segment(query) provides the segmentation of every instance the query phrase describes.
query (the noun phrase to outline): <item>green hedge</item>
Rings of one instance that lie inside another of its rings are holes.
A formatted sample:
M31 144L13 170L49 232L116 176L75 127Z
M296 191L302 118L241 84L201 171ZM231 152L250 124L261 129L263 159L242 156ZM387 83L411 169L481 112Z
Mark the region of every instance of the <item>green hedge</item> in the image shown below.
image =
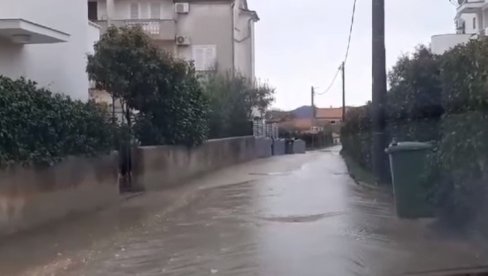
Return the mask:
M74 101L67 97L52 93L47 90L37 88L35 83L24 79L14 80L0 76L0 166L5 166L13 164L36 165L49 165L60 160L64 157L72 155L86 155L90 156L107 152L112 148L112 129L109 120L104 111L93 103L84 103L80 101Z
M488 175L488 40L484 38L470 42L464 46L459 46L441 56L435 56L422 46L413 55L400 58L390 74L390 89L388 95L388 124L386 130L390 138L394 137L399 141L411 140L416 141L435 141L437 145L429 172L434 188L430 194L442 217L458 224L463 225L476 219L486 211L483 202L487 200ZM371 127L370 104L356 109L349 113L342 131L343 149L345 153L353 158L367 169L371 169Z

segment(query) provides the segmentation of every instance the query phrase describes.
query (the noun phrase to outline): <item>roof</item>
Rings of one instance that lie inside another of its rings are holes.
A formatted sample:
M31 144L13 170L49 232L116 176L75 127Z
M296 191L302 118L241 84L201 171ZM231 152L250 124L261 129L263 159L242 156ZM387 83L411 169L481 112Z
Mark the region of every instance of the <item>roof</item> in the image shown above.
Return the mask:
M342 109L341 107L339 108L317 108L316 111L316 118L329 119L342 119Z
M282 128L298 130L302 131L311 129L313 125L311 119L291 119L293 120L286 121L279 124Z

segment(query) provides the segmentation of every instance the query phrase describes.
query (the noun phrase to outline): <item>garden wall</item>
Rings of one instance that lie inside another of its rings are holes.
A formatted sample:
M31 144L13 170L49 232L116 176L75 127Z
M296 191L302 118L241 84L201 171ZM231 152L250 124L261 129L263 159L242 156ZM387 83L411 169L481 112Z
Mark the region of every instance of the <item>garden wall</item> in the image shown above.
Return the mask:
M175 185L196 176L201 175L207 172L235 164L252 160L261 155L258 151L257 143L255 137L238 137L214 140L210 140L198 147L192 148L181 146L157 146L141 147L134 149L133 162L134 165L132 179L135 187L146 190L157 189Z
M35 169L18 166L0 171L0 235L8 234L33 227L53 220L62 218L71 213L91 211L113 203L118 200L119 191L117 178L118 174L117 163L117 153L92 159L73 157L67 158L62 162L48 168Z

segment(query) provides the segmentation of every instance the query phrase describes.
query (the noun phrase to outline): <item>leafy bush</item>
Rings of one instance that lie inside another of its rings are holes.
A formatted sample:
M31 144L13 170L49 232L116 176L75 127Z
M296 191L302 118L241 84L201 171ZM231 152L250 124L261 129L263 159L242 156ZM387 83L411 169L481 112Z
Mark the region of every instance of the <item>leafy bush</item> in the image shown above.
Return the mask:
M401 57L390 74L390 90L388 94L388 125L387 130L390 136L400 140L437 141L436 151L431 157L430 178L434 185L431 195L442 217L459 225L463 225L476 219L486 210L485 202L488 194L488 86L488 39L483 38L469 42L467 45L457 47L441 56L434 56L426 49L421 47L410 57ZM350 112L342 130L344 151L365 167L370 168L371 129L369 124L370 118L367 106Z
M444 110L441 103L442 91L442 85L440 79L440 64L439 57L432 54L429 49L420 45L412 55L405 55L400 58L389 74L390 89L387 95L387 126L385 130L390 138L399 141L430 141L439 139L439 123ZM354 109L348 113L342 131L342 136L344 152L365 168L372 169L372 158L371 147L372 143L371 104L364 107Z
M90 156L107 152L112 148L112 129L108 118L103 110L93 103L85 103L78 101L74 101L65 96L54 94L44 89L38 89L35 83L24 79L14 80L0 76L0 165L4 166L19 163L26 165L50 165L69 155L86 155Z
M434 192L436 201L445 217L457 223L462 222L468 222L484 212L483 205L487 195L488 165L488 91L487 87L488 67L488 39L473 40L465 46L459 46L443 55L441 67L443 88L443 105L447 113L442 121L442 133L436 158L439 169L438 175L439 179Z
M178 144L195 145L202 143L207 137L207 102L192 65L181 60L177 60L157 48L141 28L120 28L110 27L95 46L95 54L88 57L88 63L87 70L91 79L95 81L98 87L106 90L117 98L121 99L126 111L126 120L129 126L132 126L130 109L137 111L136 122L134 130L137 139L144 145Z
M229 76L213 75L204 84L205 93L209 99L210 109L209 119L210 137L215 138L238 136L252 135L252 129L253 111L259 111L262 115L273 100L274 89L270 88L266 85L255 85L242 76L237 76L233 77Z

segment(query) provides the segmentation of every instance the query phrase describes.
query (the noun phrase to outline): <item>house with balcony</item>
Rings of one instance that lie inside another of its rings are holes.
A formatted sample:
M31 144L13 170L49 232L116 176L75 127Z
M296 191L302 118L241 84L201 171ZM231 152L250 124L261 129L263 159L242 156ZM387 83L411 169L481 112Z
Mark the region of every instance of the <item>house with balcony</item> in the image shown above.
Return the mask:
M259 19L257 13L249 9L246 0L151 0L88 0L88 18L102 27L102 33L109 25L118 26L131 26L138 25L149 35L160 48L179 58L194 62L197 72L210 72L240 74L251 80L255 79L254 25Z
M86 0L22 0L0 0L0 74L14 79L22 77L35 81L40 86L55 92L66 94L75 99L88 100L89 83L88 76L86 72L87 54L93 51L93 44L99 39L100 31L97 25L89 22L88 18Z
M448 34L435 35L432 37L431 46L432 52L436 54L442 54L447 51L458 45L467 43L470 39L476 39L480 36L484 36L488 34L488 0L457 0L457 13L455 19L456 33Z

